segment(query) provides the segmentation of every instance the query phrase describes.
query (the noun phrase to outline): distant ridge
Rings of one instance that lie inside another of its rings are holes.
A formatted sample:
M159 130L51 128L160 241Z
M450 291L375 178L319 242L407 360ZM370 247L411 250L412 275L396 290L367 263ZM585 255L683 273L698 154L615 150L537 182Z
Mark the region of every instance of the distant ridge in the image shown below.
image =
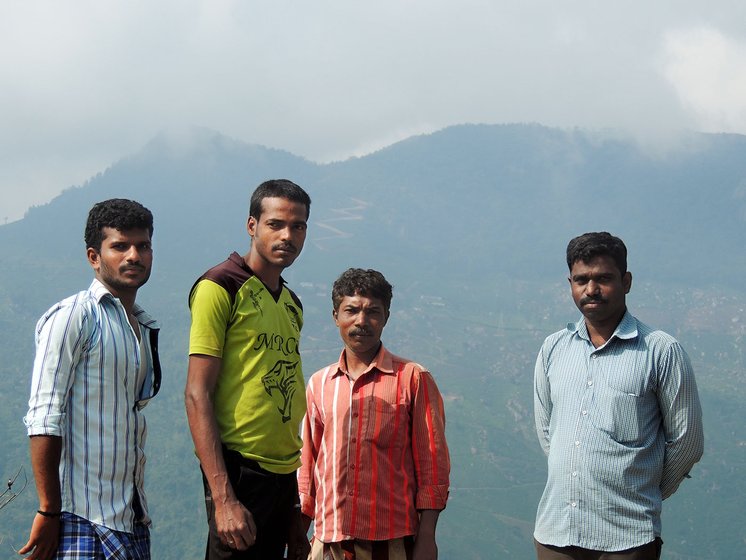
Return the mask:
M679 337L692 358L703 397L707 438L705 458L664 511L665 554L680 560L738 558L746 538L746 522L742 511L745 414L746 256L746 136L687 133L674 151L652 151L613 132L553 129L538 124L459 125L407 139L363 157L321 165L281 150L242 142L205 128L157 135L139 151L116 162L81 186L68 189L47 204L32 208L22 220L0 227L0 420L0 474L14 475L22 464L32 479L21 416L25 413L36 319L54 302L87 286L92 276L84 255L83 226L91 204L109 197L135 198L155 212L155 272L137 299L162 323L163 389L146 411L149 429L147 489L154 520L153 557L162 560L197 558L204 554L204 513L199 475L185 421L182 402L188 331L187 291L197 276L233 251L249 249L245 227L250 193L261 180L286 176L305 187L313 199L306 249L284 276L303 301L304 322L301 350L305 375L339 358L340 341L330 317L330 286L336 276L350 265L382 270L394 285L392 315L384 337L389 347L430 367L445 395L454 479L449 506L439 522L439 545L442 559L531 558L533 517L544 480L545 463L532 426L531 375L540 340L578 316L567 292L565 246L572 235L602 229L622 236L630 250L629 266L634 278L629 304L638 317ZM25 540L37 501L31 483L25 493L0 513L0 552Z

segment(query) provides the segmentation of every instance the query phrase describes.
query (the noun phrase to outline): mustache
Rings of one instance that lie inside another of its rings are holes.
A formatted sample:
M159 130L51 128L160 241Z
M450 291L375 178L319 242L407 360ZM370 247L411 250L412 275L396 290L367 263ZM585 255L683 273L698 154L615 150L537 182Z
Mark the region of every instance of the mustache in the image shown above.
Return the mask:
M137 264L133 264L135 265L127 265L120 268L120 271L126 271L131 270L144 271L145 267L141 265Z
M608 303L608 300L599 295L592 295L590 296L585 296L579 300L580 305L584 305L588 303Z
M273 250L282 250L286 251L297 252L297 251L294 245L290 243L280 243L273 246Z
M355 327L349 331L349 335L352 336L369 335L373 334L367 329L358 327Z

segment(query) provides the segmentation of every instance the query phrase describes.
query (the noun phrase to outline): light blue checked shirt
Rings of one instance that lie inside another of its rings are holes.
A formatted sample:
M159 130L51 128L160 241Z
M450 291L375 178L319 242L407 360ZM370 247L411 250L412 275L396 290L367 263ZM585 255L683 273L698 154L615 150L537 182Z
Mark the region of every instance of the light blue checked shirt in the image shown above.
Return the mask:
M28 412L24 419L28 435L49 435L62 437L62 453L60 464L62 510L116 531L133 532L135 517L133 508L136 492L148 521L143 485L144 480L146 425L141 409L158 390L160 383L160 368L157 350L158 325L146 312L135 304L134 314L139 323L142 342L138 342L123 305L95 278L89 288L56 304L41 317L36 328L36 350Z
M672 494L703 453L703 436L701 410L695 379L688 356L676 340L664 332L652 329L626 312L612 337L601 347L595 348L591 342L583 319L548 337L542 346L535 366L534 395L536 429L542 446L548 457L548 480L538 507L534 538L543 545L573 546L602 551L618 551L646 544L661 535L661 501Z

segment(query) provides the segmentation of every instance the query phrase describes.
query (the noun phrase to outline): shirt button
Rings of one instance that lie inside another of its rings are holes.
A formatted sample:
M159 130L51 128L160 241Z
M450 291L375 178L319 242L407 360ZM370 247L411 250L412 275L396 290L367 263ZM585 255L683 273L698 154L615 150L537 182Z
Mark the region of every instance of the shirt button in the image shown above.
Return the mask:
M353 464L351 464L350 467L351 470L354 470L355 469L355 465Z
M351 437L351 442L354 443L356 442L356 438L354 436L352 439Z
M572 477L577 477L577 471L573 471L571 474L572 474Z
M576 502L572 502L571 505L574 509L577 505Z
M588 386L592 386L593 385L593 381L591 380L590 379L587 383Z
M588 414L587 410L584 410L580 413L584 416Z
M580 441L578 440L577 440L574 442L576 447L580 445Z

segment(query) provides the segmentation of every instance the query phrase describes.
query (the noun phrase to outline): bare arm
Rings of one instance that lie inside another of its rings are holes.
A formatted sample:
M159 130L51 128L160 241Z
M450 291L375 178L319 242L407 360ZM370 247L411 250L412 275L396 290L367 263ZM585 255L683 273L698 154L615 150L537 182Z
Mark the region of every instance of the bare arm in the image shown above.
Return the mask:
M215 517L218 534L226 546L244 551L255 543L256 529L252 515L238 500L227 475L213 403L214 393L222 365L222 359L210 356L192 354L189 358L188 373L185 394L185 403L189 426L197 455L211 491L215 508Z
M440 510L420 510L420 515L418 531L415 540L413 555L413 560L436 560L438 556L438 551L435 536L436 527Z
M40 435L30 437L30 453L39 502L39 510L55 514L59 513L61 509L61 493L59 475L59 467L61 455L61 437ZM60 517L48 517L37 513L33 522L28 542L19 550L19 554L31 553L27 558L33 560L48 560L53 556L59 545Z

